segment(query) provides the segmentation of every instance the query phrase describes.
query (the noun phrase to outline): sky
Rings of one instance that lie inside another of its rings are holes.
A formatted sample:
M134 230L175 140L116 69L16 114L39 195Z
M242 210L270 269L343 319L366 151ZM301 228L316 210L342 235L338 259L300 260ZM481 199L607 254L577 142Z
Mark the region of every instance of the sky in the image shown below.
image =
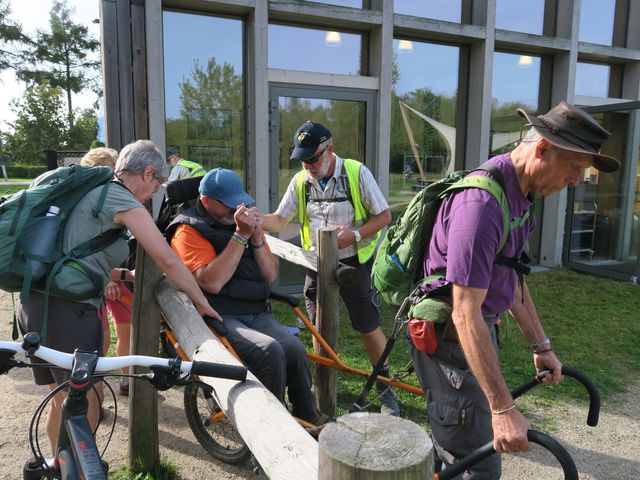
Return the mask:
M51 0L9 0L12 12L10 18L21 24L24 31L29 35L33 34L38 29L48 29L49 21L49 14L52 4ZM0 129L6 129L8 121L15 120L15 115L11 110L11 100L22 95L24 88L22 82L18 82L12 71L4 71L0 76ZM99 17L99 0L67 0L68 6L76 10L72 17L75 22L87 26L92 36L99 39L100 31L99 25L91 22ZM88 108L96 99L95 93L84 95L78 95L74 97L75 107Z

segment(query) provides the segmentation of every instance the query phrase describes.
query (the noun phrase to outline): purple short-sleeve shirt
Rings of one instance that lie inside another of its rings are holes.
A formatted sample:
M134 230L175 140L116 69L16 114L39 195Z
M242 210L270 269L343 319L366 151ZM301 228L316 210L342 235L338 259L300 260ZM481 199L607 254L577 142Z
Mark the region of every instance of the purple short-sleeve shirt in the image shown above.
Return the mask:
M424 264L425 276L437 271L446 269L446 279L455 284L488 290L487 295L482 306L483 314L487 317L496 316L512 307L517 277L515 270L494 263L498 247L503 233L503 216L501 208L491 194L481 189L469 188L445 198L438 213ZM531 208L531 202L522 191L509 153L491 158L486 164L492 165L500 170L504 178L511 219L520 217ZM528 239L536 223L532 214L521 226L511 229L502 253L505 257L513 257L527 250ZM488 171L474 171L472 175L489 175Z

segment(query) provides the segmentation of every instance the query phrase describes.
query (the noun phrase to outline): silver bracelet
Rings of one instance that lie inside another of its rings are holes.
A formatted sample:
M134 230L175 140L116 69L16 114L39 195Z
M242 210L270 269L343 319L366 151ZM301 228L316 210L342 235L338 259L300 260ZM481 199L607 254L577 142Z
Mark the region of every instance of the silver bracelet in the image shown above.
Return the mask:
M531 348L534 353L544 353L551 350L551 342L549 338L544 338L544 339L538 342L531 345Z
M231 238L231 240L232 240L240 244L246 249L248 246L248 240L246 239L241 235L237 232L234 232Z

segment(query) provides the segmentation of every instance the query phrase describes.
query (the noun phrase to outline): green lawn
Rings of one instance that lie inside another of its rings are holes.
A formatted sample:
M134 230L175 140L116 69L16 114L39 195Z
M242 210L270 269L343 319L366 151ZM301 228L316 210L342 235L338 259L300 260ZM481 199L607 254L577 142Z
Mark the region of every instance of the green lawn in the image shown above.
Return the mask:
M530 274L527 280L537 305L539 315L560 359L564 364L582 370L595 383L604 400L624 389L626 384L637 379L640 366L640 354L636 342L640 335L640 291L637 286L564 270ZM508 385L512 388L534 375L532 356L513 321L508 321L501 327L501 363ZM588 399L586 392L578 381L568 378L562 385L537 387L517 402L525 411L533 404L544 405L553 408L555 402L570 399ZM359 337L351 328L344 311L342 311L338 351L344 361L361 368L370 368ZM364 385L364 378L339 374L338 401L340 414L346 413ZM425 402L413 394L398 391L403 404L402 415L422 425L426 423ZM392 371L398 371L410 361L402 332L391 355ZM395 310L385 305L383 311L385 332L390 332ZM275 312L282 321L293 324L293 316L279 305ZM306 344L310 347L310 334L304 330L301 335ZM415 384L415 377L411 376L410 382Z

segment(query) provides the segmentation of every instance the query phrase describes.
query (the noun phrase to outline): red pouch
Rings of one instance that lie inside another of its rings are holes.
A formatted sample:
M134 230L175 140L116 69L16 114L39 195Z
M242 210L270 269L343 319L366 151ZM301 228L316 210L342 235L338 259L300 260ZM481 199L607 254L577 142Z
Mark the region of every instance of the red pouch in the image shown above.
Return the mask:
M421 319L412 318L409 322L409 330L413 343L417 349L429 355L434 355L437 349L437 341L434 322L430 320L426 321Z

